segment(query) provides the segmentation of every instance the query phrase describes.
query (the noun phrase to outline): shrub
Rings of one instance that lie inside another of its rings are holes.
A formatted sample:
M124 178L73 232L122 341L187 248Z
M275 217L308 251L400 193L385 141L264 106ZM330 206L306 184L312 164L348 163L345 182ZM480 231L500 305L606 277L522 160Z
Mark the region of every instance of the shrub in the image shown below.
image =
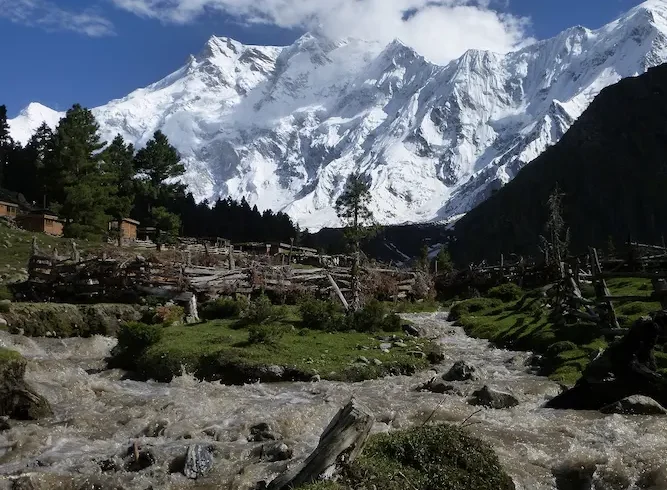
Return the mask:
M241 323L245 325L256 325L278 321L282 320L286 316L286 312L284 308L279 306L274 306L266 295L262 295L249 303L247 307L241 312Z
M519 300L524 294L522 290L518 285L511 283L507 283L490 289L487 294L488 297L498 299L504 302L508 302L515 301Z
M202 305L200 313L202 318L206 320L213 320L234 318L240 316L241 313L248 305L247 301L228 298L220 298L215 300L209 301Z
M0 301L5 300L13 300L14 298L12 293L9 288L5 285L0 284Z
M118 343L112 350L110 364L114 367L119 367L127 369L136 369L138 360L149 347L157 343L161 340L163 332L163 325L149 325L144 323L134 322L130 322L120 326L118 333Z
M624 315L631 316L637 315L646 314L650 313L653 309L651 306L641 302L632 302L623 305L619 307L619 312Z
M302 318L302 324L305 329L328 331L331 332L341 330L346 328L345 316L342 308L338 304L331 301L325 301L312 298L308 298L301 302L299 307Z
M570 341L560 341L551 345L547 350L547 355L550 357L555 357L564 352L569 351L575 350L578 348L577 345Z
M155 310L154 318L153 323L160 323L168 326L180 323L182 322L185 316L185 311L183 307L174 305L170 305L168 306L158 306Z
M280 327L276 325L264 325L259 324L249 326L248 341L249 344L255 344L276 345L282 337L285 331Z
M359 332L377 332L385 330L387 328L395 328L396 324L396 320L394 317L398 318L398 330L400 330L400 318L393 314L388 316L388 310L384 303L375 300L371 300L361 309L348 315L347 322L347 329Z
M468 435L462 428L446 425L429 426L427 425L403 431L372 436L360 457L348 468L347 475L351 488L375 488L385 490L405 490L407 486L415 490L514 490L513 480L502 468L497 457L491 448L483 442Z
M11 309L11 303L4 302L0 302L0 313L9 313Z
M451 307L449 318L450 321L456 321L469 314L478 312L484 310L498 307L502 304L501 300L489 298L474 298L457 303Z

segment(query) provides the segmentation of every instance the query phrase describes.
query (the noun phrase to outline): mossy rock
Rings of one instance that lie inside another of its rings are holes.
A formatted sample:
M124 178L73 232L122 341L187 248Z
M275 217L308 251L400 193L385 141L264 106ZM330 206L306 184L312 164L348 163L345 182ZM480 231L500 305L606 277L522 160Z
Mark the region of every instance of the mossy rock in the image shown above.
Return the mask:
M417 490L514 490L515 486L510 476L505 472L493 450L485 443L471 436L464 430L458 427L447 425L436 425L419 427L403 431L373 436L366 445L361 457L352 464L347 471L348 488L363 489L404 490L408 487Z
M35 420L53 415L48 400L33 391L24 380L26 361L19 353L8 349L0 348L0 415L22 420Z
M114 304L79 305L47 303L11 303L8 311L2 314L9 324L11 332L16 333L21 332L27 336L40 337L49 334L60 338L75 337L89 337L93 335L115 335L118 328L124 322L138 320L141 316L136 307L130 305Z

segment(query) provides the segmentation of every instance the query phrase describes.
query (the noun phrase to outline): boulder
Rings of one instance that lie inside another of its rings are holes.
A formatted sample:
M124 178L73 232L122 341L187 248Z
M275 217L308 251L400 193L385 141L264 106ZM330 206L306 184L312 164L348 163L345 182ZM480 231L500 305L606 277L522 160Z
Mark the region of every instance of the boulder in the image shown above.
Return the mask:
M293 454L293 450L283 442L276 442L265 444L255 450L254 454L258 456L263 460L270 462L286 461L292 458Z
M0 432L6 431L11 429L11 426L9 422L9 418L7 416L3 416L1 417L0 418Z
M509 393L491 389L485 385L482 389L478 390L473 393L469 402L471 405L480 406L496 409L504 409L517 406L519 403L518 399L513 395Z
M452 393L457 389L454 386L440 378L434 378L418 388L422 391L428 391L439 394Z
M6 349L0 348L0 415L19 420L36 420L52 415L51 407L46 399L34 391L24 380L26 361L19 353Z
M617 402L608 405L600 409L600 412L607 414L637 415L667 415L667 409L651 398L639 395L635 395L623 399Z
M250 437L248 437L248 442L258 442L273 441L278 440L282 438L282 436L272 431L270 426L266 423L260 423L250 428Z
M213 466L213 455L208 447L199 444L195 444L188 447L183 472L185 476L191 479L197 479L204 476L210 472Z
M556 481L556 488L559 490L592 490L594 487L594 476L596 469L595 464L583 464L581 465L573 465L560 467L553 470L552 471Z
M421 333L419 329L414 325L410 323L406 323L402 325L402 327L403 331L408 335L416 337L420 337Z
M479 379L479 375L476 368L469 364L464 361L457 361L452 367L442 378L446 381L466 381L470 380L475 381Z
M148 449L141 449L136 443L128 448L124 461L124 467L127 472L137 472L146 469L156 463L156 459L153 453Z

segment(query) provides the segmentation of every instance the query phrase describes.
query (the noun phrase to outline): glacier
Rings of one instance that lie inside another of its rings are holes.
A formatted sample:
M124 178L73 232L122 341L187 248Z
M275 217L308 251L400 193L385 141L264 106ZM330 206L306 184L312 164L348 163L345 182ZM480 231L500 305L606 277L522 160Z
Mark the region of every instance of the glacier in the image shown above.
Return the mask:
M340 225L333 207L350 172L362 172L371 184L373 213L381 224L452 222L491 195L544 150L558 141L603 88L667 61L667 0L649 0L597 30L576 26L554 37L506 54L472 50L444 66L434 64L398 40L386 45L360 39L333 39L316 32L303 35L291 47L248 46L228 38L212 36L200 53L189 58L183 67L156 83L93 110L104 140L110 141L117 133L140 148L160 128L181 153L187 170L183 180L198 200L245 197L251 205L283 211L308 230ZM52 126L64 115L34 102L8 123L14 139L24 144L43 121Z

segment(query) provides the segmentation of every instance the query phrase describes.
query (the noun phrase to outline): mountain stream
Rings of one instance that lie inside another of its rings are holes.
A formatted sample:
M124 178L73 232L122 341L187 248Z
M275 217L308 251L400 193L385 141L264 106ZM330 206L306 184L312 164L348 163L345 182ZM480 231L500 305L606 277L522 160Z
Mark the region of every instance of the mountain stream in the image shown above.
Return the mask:
M493 348L485 341L470 338L446 321L444 313L412 315L408 317L437 333L447 358L437 370L441 373L462 358L483 371L481 382L456 383L463 393L454 396L419 392L414 388L434 375L433 370L410 377L394 377L354 384L324 381L311 383L254 384L233 386L198 381L186 373L167 384L124 380L122 371L104 370L104 359L116 340L103 337L66 339L28 338L0 332L0 345L18 350L29 360L26 380L51 402L55 416L39 423L10 422L12 428L0 432L0 490L16 488L49 489L119 488L134 489L181 489L192 488L247 489L259 480L268 480L286 467L287 462L266 463L252 452L260 444L248 442L249 427L266 421L295 452L291 464L303 459L316 447L320 434L337 410L353 396L376 415L375 432L414 426L425 421L463 423L476 435L492 445L520 490L557 489L554 473L564 469L592 476L594 490L667 489L667 424L662 417L603 415L595 413L545 410L540 408L547 398L560 392L558 385L531 373L524 363L530 354L511 352ZM183 456L188 446L197 442L211 447L215 456L214 470L196 482L173 470L174 461ZM484 385L513 392L522 403L513 409L476 411L463 396ZM150 448L156 463L140 472L103 470L110 459L131 449L135 440L140 448Z

